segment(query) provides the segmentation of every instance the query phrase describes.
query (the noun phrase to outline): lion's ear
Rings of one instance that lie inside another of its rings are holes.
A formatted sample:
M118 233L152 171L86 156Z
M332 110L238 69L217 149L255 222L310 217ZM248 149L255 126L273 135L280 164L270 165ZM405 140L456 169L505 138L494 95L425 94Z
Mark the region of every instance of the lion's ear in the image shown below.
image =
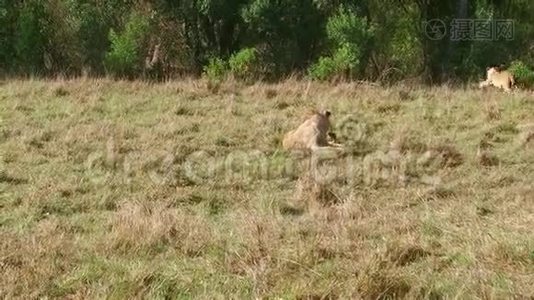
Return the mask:
M486 69L486 71L489 71L490 69L489 65Z
M327 118L330 117L331 113L329 110L325 110L324 113L324 114Z

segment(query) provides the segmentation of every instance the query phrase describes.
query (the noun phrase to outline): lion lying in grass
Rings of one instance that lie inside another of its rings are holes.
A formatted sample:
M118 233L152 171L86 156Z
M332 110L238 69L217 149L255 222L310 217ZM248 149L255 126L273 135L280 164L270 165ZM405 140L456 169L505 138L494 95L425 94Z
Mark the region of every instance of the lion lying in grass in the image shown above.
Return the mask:
M342 146L340 145L329 141L328 138L336 136L334 134L329 132L331 126L330 121L331 112L327 110L315 112L296 129L286 133L283 139L282 145L285 150L311 150L313 151L323 147L334 147L338 148Z

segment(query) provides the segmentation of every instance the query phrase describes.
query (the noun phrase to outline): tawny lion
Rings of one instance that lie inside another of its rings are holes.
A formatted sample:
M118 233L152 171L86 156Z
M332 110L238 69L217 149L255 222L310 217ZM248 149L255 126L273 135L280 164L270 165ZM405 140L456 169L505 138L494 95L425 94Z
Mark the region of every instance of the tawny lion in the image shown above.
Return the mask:
M515 85L515 79L513 74L508 71L502 70L498 67L487 68L487 79L479 84L479 87L482 88L492 85L498 88L503 88L506 92L510 92Z
M331 116L331 112L325 109L324 111L316 112L299 126L298 128L287 133L286 134L283 139L282 145L285 150L315 150L321 147L342 147L338 144L329 142L327 138L335 135L329 135L330 126L331 126L329 117Z

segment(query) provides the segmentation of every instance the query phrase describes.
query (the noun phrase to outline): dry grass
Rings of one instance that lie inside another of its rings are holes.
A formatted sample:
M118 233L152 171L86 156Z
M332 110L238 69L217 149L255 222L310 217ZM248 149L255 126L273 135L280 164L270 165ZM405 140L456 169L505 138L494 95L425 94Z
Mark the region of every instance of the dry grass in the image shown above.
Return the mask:
M446 87L422 88L397 86L388 88L350 83L335 85L294 81L243 86L233 81L209 87L206 82L195 80L157 84L86 79L67 81L13 80L0 82L0 298L159 298L232 299L268 298L299 299L365 299L422 298L529 299L534 297L534 128L534 99L529 91L508 95L495 90L463 90ZM280 150L281 136L298 123L310 108L328 108L333 112L334 133L346 147L344 155L325 155L312 162L305 154L289 154Z

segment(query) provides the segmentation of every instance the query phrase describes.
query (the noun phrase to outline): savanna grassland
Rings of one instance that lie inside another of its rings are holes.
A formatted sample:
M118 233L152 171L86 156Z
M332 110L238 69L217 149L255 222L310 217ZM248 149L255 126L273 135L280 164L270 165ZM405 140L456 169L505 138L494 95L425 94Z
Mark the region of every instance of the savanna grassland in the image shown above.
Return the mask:
M392 299L396 298L447 299L533 299L534 287L534 94L518 91L510 95L494 89L481 90L444 87L383 87L353 84L333 85L292 81L274 84L239 85L231 82L215 85L195 80L157 84L81 79L72 81L12 80L0 82L0 298L128 299L133 298L198 299ZM298 125L310 108L329 108L332 113L333 130L346 151L327 155L311 163L306 155L282 152L280 143L284 133Z

